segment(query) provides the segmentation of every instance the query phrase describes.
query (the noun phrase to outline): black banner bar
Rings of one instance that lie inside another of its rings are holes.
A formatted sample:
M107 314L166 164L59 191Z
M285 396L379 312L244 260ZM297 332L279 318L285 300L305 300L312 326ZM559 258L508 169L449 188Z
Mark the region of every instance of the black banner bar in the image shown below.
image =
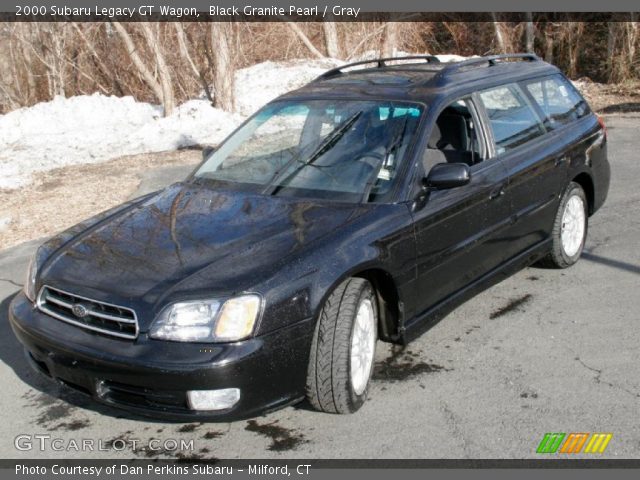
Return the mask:
M640 468L640 459L618 459L582 458L578 459L564 458L516 459L294 459L221 459L183 456L175 459L156 458L151 460L137 459L124 460L120 459L56 459L0 459L0 469L8 469L15 470L16 465L51 467L55 465L70 466L111 466L115 464L134 466L187 464L207 464L240 468L252 465L287 466L291 469L301 465L309 465L310 469L533 469L633 469Z
M629 22L631 13L605 12L538 12L529 16L525 13L511 12L500 12L496 18L492 12L410 12L404 13L370 12L360 13L356 16L325 17L321 15L285 15L281 16L267 15L210 15L206 13L200 13L196 15L173 16L154 12L144 15L136 13L132 15L64 15L41 14L35 15L19 15L15 13L0 12L0 21L5 22L105 22L109 21L126 22L320 22L324 21L343 22L489 22L497 20L503 22L519 22L532 21L537 23L556 22Z

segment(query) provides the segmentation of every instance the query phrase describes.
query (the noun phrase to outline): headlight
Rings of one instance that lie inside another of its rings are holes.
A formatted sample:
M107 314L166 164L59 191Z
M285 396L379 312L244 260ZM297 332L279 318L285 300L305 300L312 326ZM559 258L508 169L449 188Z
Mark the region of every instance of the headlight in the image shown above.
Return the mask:
M246 295L227 300L224 304L216 323L215 334L216 339L222 341L236 341L248 337L252 332L260 310L260 298L256 295Z
M163 310L155 321L149 333L149 337L157 339L186 342L228 342L242 340L251 335L260 312L261 299L258 295L250 294L229 299L223 302L216 300L206 300L179 302L170 305Z
M44 252L42 248L43 247L39 247L31 259L27 271L27 275L25 281L24 288L24 292L28 299L35 303L37 293L36 290L36 282L38 270L44 259Z

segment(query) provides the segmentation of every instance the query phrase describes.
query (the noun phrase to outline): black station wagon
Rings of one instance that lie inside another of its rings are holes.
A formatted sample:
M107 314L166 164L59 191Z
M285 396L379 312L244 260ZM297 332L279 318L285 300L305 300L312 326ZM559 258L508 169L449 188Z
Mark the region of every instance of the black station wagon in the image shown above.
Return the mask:
M252 116L217 148L205 150L203 161L188 179L99 215L47 241L33 257L24 289L10 305L10 322L32 365L45 374L100 401L136 412L180 419L229 419L251 416L308 398L315 409L344 414L358 410L366 399L378 340L403 344L427 330L455 306L508 275L535 261L563 269L578 261L586 239L588 218L606 201L610 177L605 126L561 72L533 55L521 54L475 58L455 63L441 63L431 55L359 62L331 70L300 89L277 98Z

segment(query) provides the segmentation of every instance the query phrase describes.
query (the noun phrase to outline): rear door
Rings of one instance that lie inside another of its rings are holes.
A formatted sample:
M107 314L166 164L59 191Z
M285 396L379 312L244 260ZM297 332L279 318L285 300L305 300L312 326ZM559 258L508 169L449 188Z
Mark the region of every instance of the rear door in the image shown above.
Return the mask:
M515 83L511 83L483 91L478 94L493 141L494 154L506 167L509 179L505 193L512 210L511 224L509 228L509 241L503 246L509 258L526 250L549 236L558 202L558 194L567 179L564 161L565 152L558 142L550 142L548 129L535 102L522 86Z

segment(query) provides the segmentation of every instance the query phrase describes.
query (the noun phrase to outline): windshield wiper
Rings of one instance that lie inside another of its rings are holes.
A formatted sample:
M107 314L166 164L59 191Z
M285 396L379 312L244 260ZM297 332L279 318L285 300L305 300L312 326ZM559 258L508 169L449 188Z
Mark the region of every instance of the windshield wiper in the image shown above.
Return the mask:
M302 169L312 164L325 153L338 143L339 141L361 116L362 111L358 111L329 133L316 149L311 154L308 160L301 162L298 155L291 159L283 168L276 172L268 184L268 188L262 193L273 195L277 194L285 185L293 177ZM287 175L286 173L290 166L296 162L302 164ZM281 177L285 176L281 181Z

